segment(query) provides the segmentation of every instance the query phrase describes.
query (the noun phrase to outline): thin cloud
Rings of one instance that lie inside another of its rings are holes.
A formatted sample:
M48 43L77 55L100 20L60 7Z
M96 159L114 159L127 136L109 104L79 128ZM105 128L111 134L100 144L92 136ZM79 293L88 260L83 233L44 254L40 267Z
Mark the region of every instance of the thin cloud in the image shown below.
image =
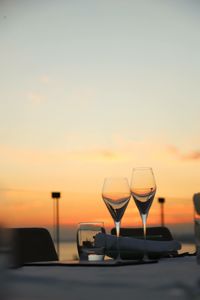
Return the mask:
M119 152L115 152L111 150L107 149L87 149L70 151L50 150L49 151L45 150L31 149L16 148L0 145L0 152L1 156L13 163L22 163L26 164L28 163L32 164L39 163L48 164L62 162L71 160L72 161L76 160L83 161L114 161L123 159L123 155Z
M189 160L188 161L200 160L200 150L196 150L190 151L186 153L182 153L177 147L173 146L169 145L171 146L168 146L168 151L173 155L182 160L187 160L185 161Z
M123 158L122 157L117 151L115 152L111 150L107 149L103 149L95 150L95 149L93 150L76 151L69 153L71 159L85 160L102 161L115 161Z
M38 105L46 101L46 100L45 96L39 93L35 92L28 92L27 96L29 101L33 104L36 105Z
M183 159L188 160L200 160L200 151L195 151L188 153L184 155L183 154Z
M46 84L48 84L50 80L50 79L48 75L42 75L39 79L40 82Z

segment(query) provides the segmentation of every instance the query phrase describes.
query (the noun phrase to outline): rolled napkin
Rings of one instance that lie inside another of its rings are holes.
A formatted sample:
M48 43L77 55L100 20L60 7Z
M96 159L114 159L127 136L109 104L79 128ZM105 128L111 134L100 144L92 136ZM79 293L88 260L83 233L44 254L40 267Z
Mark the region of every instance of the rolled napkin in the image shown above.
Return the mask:
M158 241L146 240L146 243L144 240L131 237L119 237L119 242L121 255L122 257L124 253L125 258L136 258L142 254L146 253L150 253L159 254L159 256L164 256L161 254L164 254L174 252L181 249L181 243L175 240L165 241ZM95 246L98 247L104 247L106 255L113 257L117 256L116 255L117 243L117 237L113 235L103 234L105 233L100 233L96 235L95 240Z

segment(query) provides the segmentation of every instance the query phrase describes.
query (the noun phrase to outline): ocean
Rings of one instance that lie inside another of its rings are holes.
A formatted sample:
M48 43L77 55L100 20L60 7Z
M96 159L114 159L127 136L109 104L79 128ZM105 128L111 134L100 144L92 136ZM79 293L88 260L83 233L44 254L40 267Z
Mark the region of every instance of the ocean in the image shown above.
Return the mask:
M60 243L60 260L73 260L78 259L78 254L77 249L76 242L64 242ZM192 253L195 251L195 247L194 243L182 243L182 249L178 252L180 253L187 252Z

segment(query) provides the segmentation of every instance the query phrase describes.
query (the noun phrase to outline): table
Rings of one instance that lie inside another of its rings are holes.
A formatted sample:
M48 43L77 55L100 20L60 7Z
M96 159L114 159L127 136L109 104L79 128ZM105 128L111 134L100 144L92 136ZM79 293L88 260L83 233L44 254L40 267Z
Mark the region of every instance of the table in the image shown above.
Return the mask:
M108 299L122 300L135 299L141 300L142 299L166 300L173 299L200 299L200 265L197 265L195 256L190 257L183 257L164 259L160 260L158 263L145 265L135 265L116 267L63 267L55 266L51 267L47 266L37 267L24 267L17 269L7 270L6 274L7 278L6 283L7 287L5 295L5 299L12 300L45 300L43 299L54 300L84 300L93 299L97 300Z

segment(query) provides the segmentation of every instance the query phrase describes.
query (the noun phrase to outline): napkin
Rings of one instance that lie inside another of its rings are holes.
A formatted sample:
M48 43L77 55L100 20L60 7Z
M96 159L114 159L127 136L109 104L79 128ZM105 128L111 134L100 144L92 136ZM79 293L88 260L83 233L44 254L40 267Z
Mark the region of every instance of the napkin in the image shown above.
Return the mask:
M164 254L176 251L181 249L181 243L175 240L165 241L156 241L139 239L131 237L119 237L120 252L122 257L124 253L125 257L130 256L134 259L134 256L143 255L144 252L147 253ZM106 255L111 256L111 257L116 256L117 244L117 236L101 233L100 233L96 235L95 240L95 246L98 247L104 247Z

